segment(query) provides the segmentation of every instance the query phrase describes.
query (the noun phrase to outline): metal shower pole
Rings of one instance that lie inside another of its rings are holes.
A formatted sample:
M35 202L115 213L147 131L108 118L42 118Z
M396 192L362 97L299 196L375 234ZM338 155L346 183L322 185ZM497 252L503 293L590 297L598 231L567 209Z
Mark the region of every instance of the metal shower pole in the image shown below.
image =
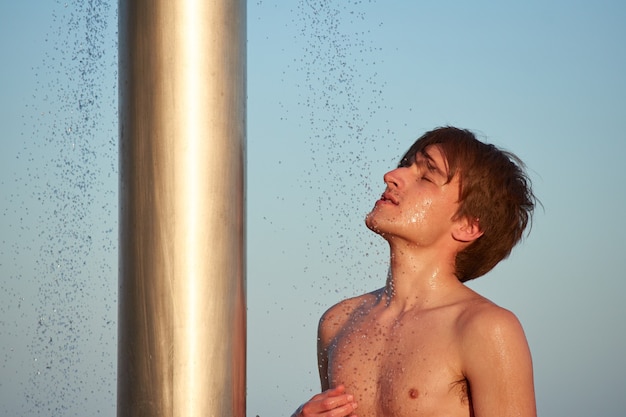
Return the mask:
M118 417L206 417L245 417L245 156L246 2L242 0L119 0L120 187L120 268L118 366Z

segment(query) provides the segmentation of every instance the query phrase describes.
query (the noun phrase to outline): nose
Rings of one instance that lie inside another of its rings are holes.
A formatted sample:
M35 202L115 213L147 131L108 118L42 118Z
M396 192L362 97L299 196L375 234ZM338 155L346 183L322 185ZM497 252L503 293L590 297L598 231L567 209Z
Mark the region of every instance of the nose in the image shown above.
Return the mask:
M395 169L390 171L385 174L384 174L383 178L385 183L388 187L392 187L392 186L397 188L400 184L400 179L399 170L402 168L397 168Z

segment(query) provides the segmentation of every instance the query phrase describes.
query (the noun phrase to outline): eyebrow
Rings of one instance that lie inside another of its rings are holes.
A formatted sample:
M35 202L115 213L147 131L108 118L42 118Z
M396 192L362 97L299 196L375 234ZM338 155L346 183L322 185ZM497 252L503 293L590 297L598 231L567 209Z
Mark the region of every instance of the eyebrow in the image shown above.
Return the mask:
M424 149L422 149L419 153L425 158L429 161L429 165L433 168L436 173L447 180L448 179L448 175L440 168L430 154Z

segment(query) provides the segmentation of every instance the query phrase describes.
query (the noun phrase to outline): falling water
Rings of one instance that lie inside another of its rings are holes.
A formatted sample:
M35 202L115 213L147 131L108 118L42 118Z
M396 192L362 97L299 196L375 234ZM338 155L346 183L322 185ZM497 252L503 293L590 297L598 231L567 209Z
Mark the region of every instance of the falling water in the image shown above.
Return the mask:
M319 389L315 358L315 326L322 312L339 299L372 289L383 282L386 270L385 247L364 225L364 218L381 192L383 167L388 168L393 161L382 159L386 148L400 149L397 139L381 115L388 111L384 98L385 79L378 74L385 55L378 36L385 28L375 13L376 1L304 0L288 2L261 0L255 4L262 13L253 20L249 63L250 172L258 165L265 172L250 177L250 208L249 292L263 298L261 302L249 296L249 363L268 363L249 367L249 399L249 411L260 416L287 415ZM275 367L288 367L290 380L285 381ZM255 320L273 324L257 332ZM291 349L276 349L276 343L298 347ZM270 140L277 144L270 152L266 148ZM277 161L278 167L268 166L270 161ZM280 29L267 29L280 24ZM274 115L267 108L277 109Z
M17 367L16 385L9 388L17 395L3 406L8 414L34 416L60 416L113 415L115 406L115 387L117 252L117 126L117 73L115 7L112 2L98 0L76 1L55 4L50 30L45 40L45 54L40 65L35 68L36 88L24 114L24 142L16 163L22 171L15 174L15 184L3 216L13 223L12 247L9 251L15 272L5 279L6 310L18 315L19 322L13 326L3 323L12 339L12 346L4 354L3 375Z
M10 390L18 395L11 404L0 405L0 414L55 416L113 415L115 406L117 247L117 107L116 8L113 2L102 0L56 2L42 64L36 68L37 87L25 113L23 150L17 156L25 171L15 175L16 186L2 215L17 222L9 227L14 236L10 247L2 251L0 263L18 265L2 285L2 313L18 318L15 323L2 321L2 334L10 340L0 363L2 373L20 382ZM376 18L368 14L368 1L300 0L291 11L300 51L287 71L296 79L303 136L312 158L305 163L304 187L310 191L307 204L315 207L316 217L306 219L312 237L307 240L310 252L317 251L334 268L354 282L357 278L352 271L365 271L361 263L367 252L354 254L354 228L361 228L361 234L369 236L361 221L379 191L371 167L381 146L397 146L393 133L370 124L386 106L381 97L385 86L376 73L383 52L375 42ZM352 197L334 200L327 195L330 187ZM342 293L362 289L363 284L343 283ZM325 276L327 291L336 291L338 283ZM287 109L280 119L290 116Z
M376 33L384 28L376 16L371 14L376 1L303 0L298 3L297 13L300 30L298 38L303 52L298 61L296 71L303 76L302 87L299 91L300 103L306 116L303 124L306 144L311 156L311 164L304 182L314 199L310 204L317 206L317 217L310 220L310 230L319 238L309 241L310 251L318 247L327 264L332 265L332 278L327 276L327 291L338 292L346 296L363 291L363 273L367 268L362 261L379 247L359 247L354 240L355 235L362 241L377 240L362 226L364 217L381 191L382 173L372 169L373 162L378 162L380 150L385 147L398 147L397 139L379 118L386 107L383 92L386 86L384 79L378 74L383 58L383 46L376 43ZM329 231L318 233L318 225L327 225ZM338 275L349 279L340 284L334 277Z

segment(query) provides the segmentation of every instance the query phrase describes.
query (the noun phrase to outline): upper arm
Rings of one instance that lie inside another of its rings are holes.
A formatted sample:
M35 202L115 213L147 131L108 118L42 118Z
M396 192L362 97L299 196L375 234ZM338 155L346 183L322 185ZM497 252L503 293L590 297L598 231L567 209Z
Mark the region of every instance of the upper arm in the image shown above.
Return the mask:
M322 392L330 388L330 384L328 376L328 367L329 351L334 340L344 327L346 323L362 300L363 296L345 300L335 305L326 311L322 316L318 325L317 351L318 357L318 366Z
M475 417L536 417L532 362L529 348L521 324L511 312L494 306L475 315L463 326L462 354L464 372L468 382Z
M318 325L317 350L318 360L318 368L322 392L329 388L328 373L328 347L332 339L330 332L330 327L328 319L329 311L327 311L321 318Z

